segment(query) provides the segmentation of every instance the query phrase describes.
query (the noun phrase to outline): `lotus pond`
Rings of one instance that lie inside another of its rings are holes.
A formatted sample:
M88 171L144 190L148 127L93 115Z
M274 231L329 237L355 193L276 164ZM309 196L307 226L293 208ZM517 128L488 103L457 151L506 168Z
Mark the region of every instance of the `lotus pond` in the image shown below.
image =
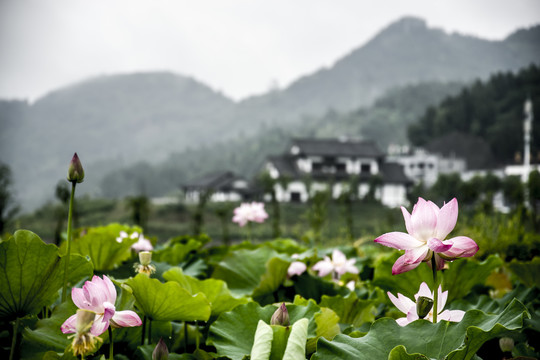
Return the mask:
M535 359L540 353L540 258L506 262L497 254L477 256L478 244L466 234L453 234L457 216L457 201L453 200L440 208L420 198L412 212L403 211L406 232L396 231L345 246L328 247L284 239L262 242L246 241L229 246L210 245L211 239L204 235L175 237L163 243L143 235L143 229L116 224L72 230L61 247L43 242L37 234L21 229L0 243L0 337L3 358L44 359L253 359L512 359ZM259 205L257 216L242 208L234 217L248 216L247 221L265 221Z

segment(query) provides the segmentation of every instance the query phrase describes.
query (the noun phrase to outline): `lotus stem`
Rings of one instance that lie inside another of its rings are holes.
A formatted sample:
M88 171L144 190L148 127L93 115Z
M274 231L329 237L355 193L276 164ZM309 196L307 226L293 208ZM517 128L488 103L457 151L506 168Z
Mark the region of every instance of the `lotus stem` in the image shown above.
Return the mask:
M188 326L186 321L184 321L184 341L185 351L187 354L188 344Z
M433 281L434 285L433 298L433 323L437 323L438 303L438 286L437 271L436 256L434 253L432 256L432 265Z
M196 335L196 350L199 350L199 330L198 321L195 321Z
M146 315L143 316L142 327L141 344L142 345L144 345L145 340L145 336L146 324L147 319Z
M248 239L247 239L250 243L252 240L252 222L250 221L249 220L247 225L248 235Z
M76 185L76 181L72 181L72 187L70 200L69 207L68 217L67 232L67 249L65 262L64 273L63 285L62 298L62 302L66 301L67 295L67 282L69 267L71 249L72 233L72 217L73 211L74 197Z
M110 325L108 329L109 339L110 346L109 349L109 360L113 360L114 359L113 346L113 341L112 328Z
M18 330L20 319L17 317L13 326L13 332L11 349L10 351L9 360L13 360L15 355L17 339Z
M148 324L148 344L152 344L152 321L153 320L149 319Z

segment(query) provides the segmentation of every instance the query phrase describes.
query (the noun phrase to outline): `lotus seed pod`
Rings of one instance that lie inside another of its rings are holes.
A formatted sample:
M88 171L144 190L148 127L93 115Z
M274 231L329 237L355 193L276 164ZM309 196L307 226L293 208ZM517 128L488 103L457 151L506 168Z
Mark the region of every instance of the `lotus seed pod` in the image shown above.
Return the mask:
M506 337L504 337L499 339L499 345L502 352L510 352L513 350L514 346L514 341L512 338Z
M139 258L141 265L146 266L150 264L152 259L152 253L148 251L142 251L140 252L139 253Z
M417 300L416 307L417 315L422 319L426 317L429 313L433 306L433 300L430 298L423 296L419 296Z

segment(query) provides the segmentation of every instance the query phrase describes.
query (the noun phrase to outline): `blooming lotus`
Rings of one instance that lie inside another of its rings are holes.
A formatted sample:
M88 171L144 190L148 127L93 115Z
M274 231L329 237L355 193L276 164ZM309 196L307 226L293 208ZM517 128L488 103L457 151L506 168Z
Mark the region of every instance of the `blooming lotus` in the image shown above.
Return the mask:
M131 246L131 250L132 249L137 252L146 251L152 251L153 249L152 243L141 234L140 234L138 238L138 241Z
M264 209L264 203L251 202L253 203L243 203L238 207L234 209L234 215L232 221L238 223L241 227L245 226L249 222L255 222L262 223L269 216Z
M332 254L332 258L331 259L327 256L322 260L316 263L312 268L314 270L319 272L318 276L323 277L331 273L332 273L335 280L346 273L358 274L359 272L358 268L354 265L356 261L355 259L351 259L347 260L346 256L339 250L335 249Z
M74 303L78 308L92 311L96 313L92 327L90 331L94 336L98 336L105 332L110 325L113 327L129 327L140 326L142 323L138 315L134 312L129 310L117 311L114 305L117 297L116 290L113 283L105 274L102 279L95 275L91 281L86 281L82 288L72 288L72 298ZM78 313L69 318L62 324L61 329L63 333L75 333L77 329L77 321Z
M401 318L395 320L400 326L404 326L420 318L417 313L417 307L416 302L399 293L395 296L389 292L387 292L388 295L393 304L402 312L408 316ZM465 313L464 311L458 310L443 310L447 300L448 295L448 291L442 292L441 286L438 287L438 304L437 308L438 320L445 320L455 322L461 321ZM420 297L426 297L433 300L433 294L430 290L427 284L424 281L420 286L418 293L414 295L417 302ZM433 322L433 313L434 309L432 308L424 318L425 319Z
M407 233L399 232L392 232L381 235L374 242L401 250L405 250L405 254L400 257L393 266L392 273L397 274L414 269L422 262L428 262L434 255L438 271L443 268L446 260L454 260L459 257L472 257L478 250L478 245L470 238L463 236L458 236L445 241L446 236L453 230L456 224L458 213L458 202L455 198L440 208L432 202L419 198L411 214L403 207L401 207L405 222Z
M308 266L304 263L299 261L293 261L289 266L288 271L287 269L288 277L291 277L295 275L300 275L306 271L307 267Z
M128 233L124 231L120 231L119 235L116 239L116 240L118 243L122 243L124 239L130 238L131 239L135 239L139 237L139 233L138 232L134 232L130 235L126 234Z

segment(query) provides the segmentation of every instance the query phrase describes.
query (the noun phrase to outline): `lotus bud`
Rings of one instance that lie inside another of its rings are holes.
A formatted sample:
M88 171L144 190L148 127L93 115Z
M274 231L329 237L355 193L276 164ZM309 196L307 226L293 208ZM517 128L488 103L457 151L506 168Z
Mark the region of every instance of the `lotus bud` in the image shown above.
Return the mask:
M499 345L502 352L510 352L513 350L514 346L514 341L512 338L508 337L504 337L499 339Z
M289 326L290 324L288 311L285 305L285 303L282 303L280 307L275 311L271 319L271 325L274 325Z
M417 314L421 320L422 319L425 318L429 313L433 306L433 301L431 298L423 296L419 296L416 303L416 310Z
M169 352L167 347L165 343L161 337L160 339L154 350L152 354L152 360L167 360L169 357Z
M81 163L77 154L78 153L75 153L69 165L68 172L67 180L70 182L75 183L82 183L84 179L84 171Z

